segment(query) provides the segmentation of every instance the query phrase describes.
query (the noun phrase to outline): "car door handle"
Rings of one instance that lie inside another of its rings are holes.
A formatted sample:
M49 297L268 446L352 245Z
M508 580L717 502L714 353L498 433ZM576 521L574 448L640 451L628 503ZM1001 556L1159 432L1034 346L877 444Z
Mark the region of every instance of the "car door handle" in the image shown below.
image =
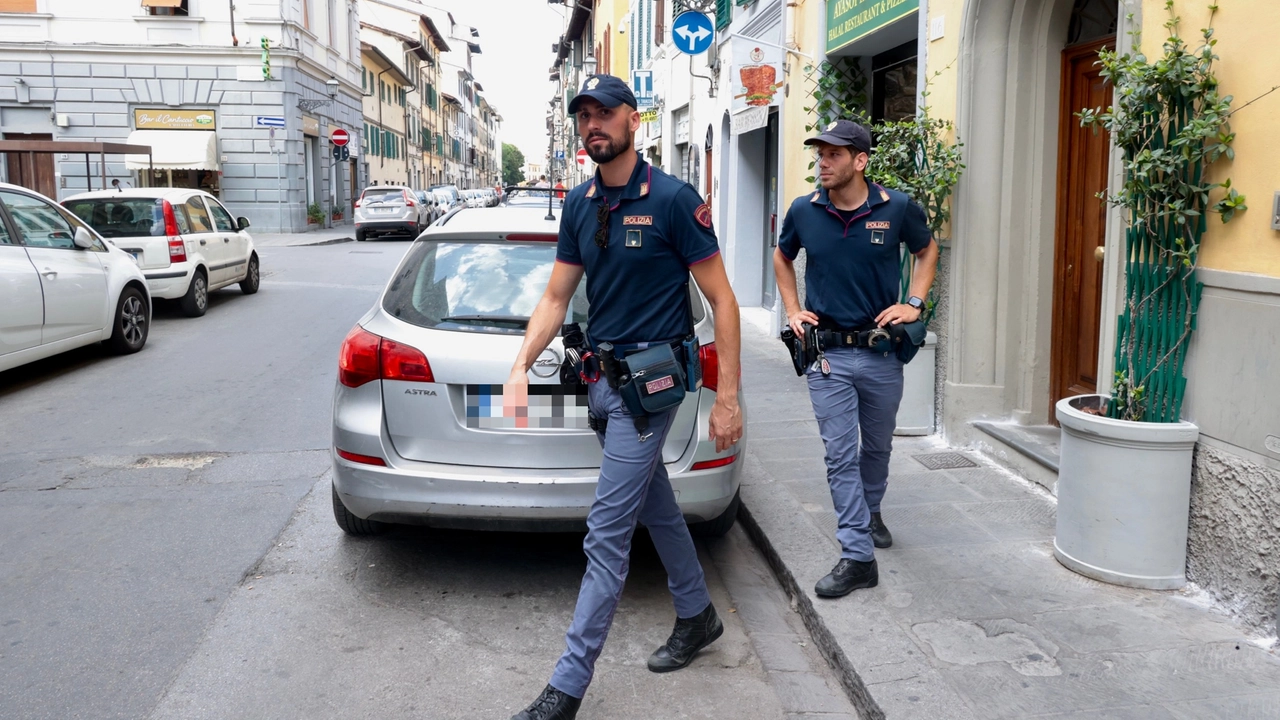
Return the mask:
M207 241L203 239L202 238L199 242L201 246L202 245L203 246L207 244Z
M53 279L57 277L57 272L48 268L46 268L41 274L49 279Z

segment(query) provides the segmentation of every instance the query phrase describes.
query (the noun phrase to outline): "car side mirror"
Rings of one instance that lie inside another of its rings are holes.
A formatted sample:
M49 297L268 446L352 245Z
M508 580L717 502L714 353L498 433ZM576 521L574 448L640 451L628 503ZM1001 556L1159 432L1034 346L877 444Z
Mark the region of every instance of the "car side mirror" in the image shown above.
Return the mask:
M250 220L246 217L241 216L237 218L237 230L244 230L250 227Z
M86 250L94 248L96 244L94 238L88 229L79 225L76 229L73 240L74 244L77 248Z

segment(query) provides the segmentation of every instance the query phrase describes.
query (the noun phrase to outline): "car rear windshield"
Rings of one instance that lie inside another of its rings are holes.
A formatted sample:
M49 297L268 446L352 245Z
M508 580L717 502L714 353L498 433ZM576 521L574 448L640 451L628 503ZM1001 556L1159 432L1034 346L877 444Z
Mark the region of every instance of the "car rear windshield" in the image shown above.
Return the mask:
M384 310L397 318L421 327L462 331L522 334L547 285L555 262L556 244L548 242L470 241L441 241L418 242L410 249L398 273L391 282L383 304ZM580 283L571 301L565 322L579 322L585 329L588 306L585 295L585 283Z
M150 198L97 198L65 201L64 206L105 238L164 236L163 200Z
M404 198L403 191L398 189L387 190L381 189L366 189L362 197L363 202L403 202Z

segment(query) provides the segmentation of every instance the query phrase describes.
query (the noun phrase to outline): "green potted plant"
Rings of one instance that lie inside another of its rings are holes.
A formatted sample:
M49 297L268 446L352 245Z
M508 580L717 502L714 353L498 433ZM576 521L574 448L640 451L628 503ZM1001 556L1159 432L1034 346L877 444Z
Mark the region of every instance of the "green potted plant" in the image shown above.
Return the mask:
M1220 94L1213 67L1216 58L1211 21L1198 48L1190 48L1179 35L1179 21L1169 0L1168 36L1158 57L1149 60L1140 52L1100 53L1101 76L1115 87L1112 107L1078 112L1084 126L1107 130L1123 155L1124 184L1107 199L1122 210L1126 220L1124 305L1118 323L1114 377L1110 395L1084 395L1059 400L1054 411L1062 429L1055 556L1067 567L1098 580L1135 587L1170 589L1184 585L1192 458L1198 427L1180 418L1186 382L1182 369L1193 331L1202 287L1196 278L1196 264L1209 213L1218 213L1224 223L1245 208L1245 198L1230 187L1230 179L1208 180L1210 167L1222 157L1233 158L1229 122L1232 98ZM1222 190L1217 203L1210 198Z
M335 207L332 211L331 216L333 221L339 221L343 220L344 216L344 209L339 207Z
M308 224L319 224L323 223L324 217L324 213L319 203L314 202L307 205L307 220Z

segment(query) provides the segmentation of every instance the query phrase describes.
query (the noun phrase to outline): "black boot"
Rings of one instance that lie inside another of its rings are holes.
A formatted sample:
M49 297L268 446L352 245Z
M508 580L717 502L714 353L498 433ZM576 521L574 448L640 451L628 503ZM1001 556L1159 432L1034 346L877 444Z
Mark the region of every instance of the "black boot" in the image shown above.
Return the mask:
M882 519L881 513L877 512L871 513L870 533L873 541L874 547L882 549L891 547L893 543L892 535Z
M548 684L536 700L526 709L514 716L510 720L573 720L581 704L581 699L570 696Z
M671 672L688 666L692 661L696 653L716 640L723 634L723 625L715 611L713 606L709 605L706 609L692 618L684 619L678 618L673 631L666 643L652 654L648 660L648 668L655 673Z
M878 567L875 559L865 562L842 558L828 575L821 579L815 586L815 592L819 597L828 598L836 598L845 596L856 589L877 587L878 581Z

